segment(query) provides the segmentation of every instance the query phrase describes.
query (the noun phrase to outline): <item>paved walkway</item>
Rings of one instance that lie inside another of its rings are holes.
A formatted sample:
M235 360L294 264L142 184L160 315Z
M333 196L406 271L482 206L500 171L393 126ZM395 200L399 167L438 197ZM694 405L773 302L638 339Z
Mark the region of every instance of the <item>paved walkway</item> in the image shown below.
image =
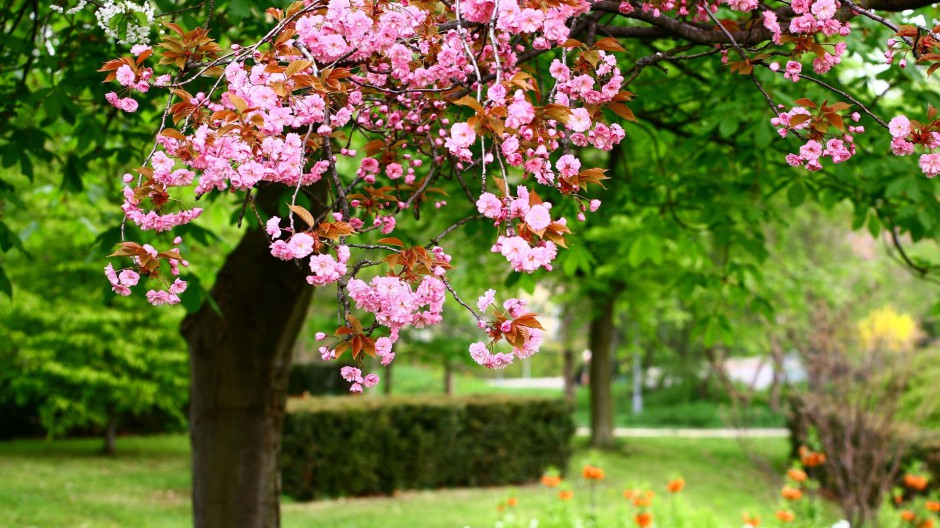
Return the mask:
M784 438L789 436L788 430L784 428L759 428L741 429L727 428L723 429L679 428L615 428L614 433L616 437L662 437L685 438L738 438L742 437L753 438ZM580 436L590 436L590 429L586 427L579 427L576 432Z

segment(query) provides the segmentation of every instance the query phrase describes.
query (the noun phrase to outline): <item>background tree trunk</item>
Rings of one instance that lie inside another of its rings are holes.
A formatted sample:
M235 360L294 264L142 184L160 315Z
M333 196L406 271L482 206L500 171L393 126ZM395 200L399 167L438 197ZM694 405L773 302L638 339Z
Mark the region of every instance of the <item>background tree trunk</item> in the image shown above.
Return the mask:
M307 271L297 263L278 260L269 254L269 239L263 230L255 228L247 230L238 245L228 256L210 293L221 310L221 317L205 302L199 311L187 317L181 328L190 349L191 384L190 426L192 453L194 528L277 528L280 524L279 496L280 490L279 462L281 429L285 405L292 348L303 323L314 289L305 282ZM266 188L257 196L262 204L272 203L280 196L275 188Z
M454 395L454 376L452 360L447 357L444 361L444 393L448 395Z
M563 306L563 315L561 323L561 339L563 351L563 367L562 374L564 382L564 388L565 400L569 403L574 404L576 400L575 360L574 356L573 339L573 328L575 310L570 302Z
M615 298L596 300L590 326L590 348L592 353L590 367L591 423L592 430L591 445L597 448L609 448L615 446L615 438L613 432L613 412L611 347L613 339L614 325L613 311Z
M116 441L117 417L113 408L109 408L108 413L108 421L105 430L102 452L105 455L111 456L116 454Z

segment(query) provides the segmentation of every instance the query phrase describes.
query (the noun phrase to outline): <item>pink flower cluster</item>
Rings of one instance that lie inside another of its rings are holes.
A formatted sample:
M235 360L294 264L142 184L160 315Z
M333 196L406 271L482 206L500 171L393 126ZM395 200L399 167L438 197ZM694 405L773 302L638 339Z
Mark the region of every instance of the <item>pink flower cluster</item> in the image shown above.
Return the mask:
M130 288L138 284L140 276L136 271L126 269L117 274L110 263L105 268L105 274L112 286L112 290L122 296L127 296L131 293Z
M913 154L916 145L921 145L927 152L920 155L919 164L922 171L928 178L932 178L940 174L940 152L933 152L940 148L940 132L930 130L931 124L917 126L910 119L903 115L898 115L889 122L889 131L892 137L891 145L892 153L897 156L904 156Z
M538 352L541 344L543 335L540 328L528 326L528 321L524 324L515 324L525 317L530 317L534 314L526 312L527 304L523 299L511 298L502 303L505 314L494 308L494 314L500 317L488 325L481 320L479 326L487 332L491 339L489 345L483 341L470 344L469 351L472 359L477 363L487 368L496 369L504 368L513 363L514 358L526 359ZM496 345L503 335L512 332L522 333L522 347L513 346L510 353L496 352ZM482 313L494 305L495 289L486 291L477 301L477 307Z
M352 384L350 388L350 392L358 393L362 393L364 388L371 388L378 384L380 379L376 374L372 373L365 376L362 375L362 372L359 368L348 366L341 368L341 374L344 379Z
M850 33L850 26L848 22L840 22L836 16L841 5L838 0L793 0L790 5L794 12L800 16L791 19L789 30L792 34L812 34L820 32L827 36L839 35L846 36Z
M792 166L800 166L812 171L821 170L821 159L828 156L834 164L842 163L852 157L856 151L854 143L854 134L864 133L864 126L848 125L845 132L827 138L813 129L813 120L811 111L803 106L796 106L787 112L782 112L776 117L771 119L771 125L778 127L778 133L783 137L787 137L790 131L806 132L809 136L800 149L798 154L788 154L786 158L787 163ZM850 116L853 122L857 122L861 119L859 112L853 112ZM803 116L800 121L795 123L796 116Z
M495 220L497 224L515 219L521 219L524 226L530 231L536 234L542 233L555 222L560 226L566 226L567 222L563 217L554 222L550 215L551 202L534 202L528 188L524 186L517 186L517 198L501 200L491 193L483 193L476 203L478 211L485 217ZM539 268L552 269L551 263L557 255L557 246L552 241L543 239L531 243L521 236L501 235L490 251L504 255L515 271L533 272ZM572 155L565 156L577 161Z

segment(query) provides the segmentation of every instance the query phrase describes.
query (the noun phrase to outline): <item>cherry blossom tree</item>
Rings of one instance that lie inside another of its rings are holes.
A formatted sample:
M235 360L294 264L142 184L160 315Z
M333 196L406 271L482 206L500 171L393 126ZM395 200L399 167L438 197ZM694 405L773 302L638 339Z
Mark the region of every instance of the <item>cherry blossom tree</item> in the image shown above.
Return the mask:
M324 329L320 352L327 360L348 352L358 362L371 355L392 363L400 330L440 324L446 297L452 298L478 321L480 340L468 344L468 354L483 367L500 368L539 351L542 325L522 300L500 291L457 292L447 275L458 263L447 251L448 236L471 222L489 225L493 255L518 274L552 269L576 222L604 210L598 194L608 176L590 152L611 150L624 140L634 118L632 85L646 70L676 67L694 78L696 61L721 61L730 76L746 77L767 106L766 119L793 148L784 161L800 170L823 171L854 158L861 134L882 135L885 152L919 156L919 169L929 178L940 172L940 121L930 105L909 116L879 116L878 107L843 89L835 75L859 29L888 31L883 61L894 67L931 74L940 62L937 28L893 13L931 5L923 0L875 0L859 6L850 0L801 0L770 5L754 0L719 2L499 1L409 2L308 1L265 12L271 24L263 36L222 47L209 31L213 3L205 26L188 28L166 21L162 40L152 46L142 42L154 14L125 0L93 6L99 19L131 18L114 37L133 45L129 54L105 62L100 71L115 88L105 98L119 113L135 113L144 101L164 98L155 143L124 177L124 222L145 232L145 239L123 239L104 273L117 295L142 291L152 305L175 305L189 286L179 276L188 265L176 228L198 221L204 210L195 201L236 195L241 203L239 221L252 225L220 271L209 301L182 327L191 348L194 503L196 526L273 526L279 524L277 455L290 351L314 288L331 288L337 299L337 326ZM354 367L343 371L354 393L380 382L376 374ZM822 89L828 96L790 98L774 94L782 82ZM637 42L667 42L648 53L626 54ZM445 227L432 221L437 216L455 218Z

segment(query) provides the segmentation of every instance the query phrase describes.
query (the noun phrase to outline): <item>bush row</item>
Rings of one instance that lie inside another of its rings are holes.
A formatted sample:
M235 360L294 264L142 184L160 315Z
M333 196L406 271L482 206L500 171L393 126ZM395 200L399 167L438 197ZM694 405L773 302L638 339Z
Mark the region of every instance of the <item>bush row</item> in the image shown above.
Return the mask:
M325 497L389 494L396 490L462 486L481 486L515 484L535 481L548 466L565 468L571 453L570 441L575 429L570 408L562 400L492 396L452 397L312 398L290 401L285 419L282 443L282 478L285 493L302 500Z

